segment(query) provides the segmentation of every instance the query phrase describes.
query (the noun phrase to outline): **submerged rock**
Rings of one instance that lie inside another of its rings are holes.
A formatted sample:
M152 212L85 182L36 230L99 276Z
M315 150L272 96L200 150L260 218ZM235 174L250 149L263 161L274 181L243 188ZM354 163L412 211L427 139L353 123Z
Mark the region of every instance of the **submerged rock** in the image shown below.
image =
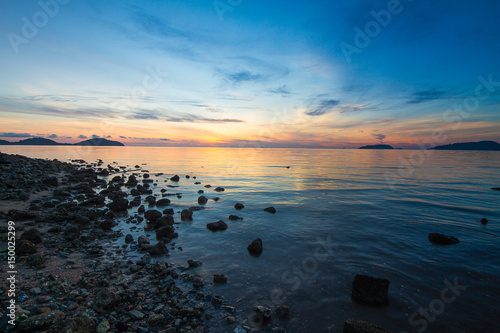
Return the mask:
M256 238L250 245L248 245L247 249L251 254L256 255L260 255L263 251L263 244L261 239L260 238Z
M186 262L188 262L189 267L198 267L202 265L202 262L198 260L194 260L190 259Z
M244 218L240 217L239 217L235 215L231 215L227 218L232 221L238 220L242 220Z
M265 208L264 211L274 214L276 213L276 209L273 207L267 207L269 208Z
M488 223L488 219L487 218L483 218L480 220L481 224L486 225Z
M428 236L429 241L433 243L444 245L448 245L455 244L459 243L459 242L458 238L451 236L438 233L430 233Z
M370 304L377 304L379 305L384 303L387 301L387 297L390 281L386 279L372 277L370 276L357 274L354 279L353 282L351 297L356 300L363 303Z
M344 324L342 333L391 333L391 332L380 327L364 321L358 319L352 318L347 320L346 320Z
M224 221L220 220L218 222L214 222L210 223L207 224L207 228L212 231L219 231L226 230L228 226L227 225Z

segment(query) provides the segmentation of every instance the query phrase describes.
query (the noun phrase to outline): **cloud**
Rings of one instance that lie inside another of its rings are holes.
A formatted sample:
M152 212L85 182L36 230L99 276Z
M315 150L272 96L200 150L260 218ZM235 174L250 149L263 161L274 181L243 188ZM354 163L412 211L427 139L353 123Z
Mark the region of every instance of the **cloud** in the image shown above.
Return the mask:
M133 119L137 119L148 120L148 119L155 120L159 119L158 116L155 115L150 113L144 112L135 112L132 116Z
M119 136L119 138L126 139L126 137L124 136Z
M59 137L55 134L50 134L52 135L48 135L48 138L57 138Z
M158 140L165 141L172 141L169 139L165 138L161 138Z
M383 141L386 137L386 135L382 134L371 134L378 140Z
M319 102L319 104L309 107L307 111L305 111L305 114L311 116L319 116L327 113L331 111L335 106L339 105L340 101L339 100L329 99L324 99Z
M105 136L105 138L112 138L111 135L107 135L109 136Z
M87 139L87 136L83 135L79 135L78 138L81 139Z
M407 101L407 104L418 104L424 102L440 99L445 99L450 97L447 97L445 92L440 90L425 90L423 91L413 93L409 101Z
M292 94L291 93L287 86L285 85L282 86L274 89L269 89L268 91L275 94L286 95Z
M241 72L229 73L225 75L225 76L227 80L236 84L243 82L258 81L263 79L263 75L259 74L254 74L249 71L239 71Z
M15 138L19 138L32 137L33 135L26 133L18 133L6 132L2 132L1 134L0 132L0 137Z
M98 135L93 134L92 136L92 140L93 139L102 138Z

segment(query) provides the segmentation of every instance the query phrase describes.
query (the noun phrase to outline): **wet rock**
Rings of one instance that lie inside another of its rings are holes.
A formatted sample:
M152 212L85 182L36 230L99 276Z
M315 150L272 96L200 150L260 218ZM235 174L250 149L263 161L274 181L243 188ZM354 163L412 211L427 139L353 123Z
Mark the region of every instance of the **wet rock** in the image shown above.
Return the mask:
M218 192L222 192L226 190L225 189L221 187L216 187L214 191Z
M198 199L198 203L201 205L206 204L208 200L205 196L200 196Z
M283 319L288 319L290 316L290 310L288 306L284 305L279 305L275 307L274 311L277 317Z
M23 255L36 253L37 252L37 248L35 244L28 240L20 240L16 242L16 253L19 255Z
M229 316L227 317L226 318L226 322L229 324L233 324L236 320L234 316Z
M202 262L198 260L194 260L190 259L186 262L188 262L189 267L198 267L202 265Z
M210 223L207 224L207 228L212 231L219 231L226 230L228 226L227 225L224 221L220 220L218 222L214 222Z
M36 254L33 254L29 255L26 261L28 265L29 265L36 268L41 267L44 263L46 259L42 254L34 253Z
M50 327L47 333L92 333L96 332L96 326L94 320L87 317L81 318L73 318L65 320Z
M96 304L104 309L109 309L113 307L120 302L120 297L115 293L106 288L102 288L96 296Z
M459 240L455 237L438 233L431 233L427 236L430 242L442 245L448 245L455 244L459 243Z
M138 209L138 213L140 214L145 212L145 208L144 205L141 205Z
M59 184L58 178L54 176L47 176L42 179L42 183L45 185L54 186L58 186Z
M52 326L63 321L66 316L64 312L58 311L52 311L48 312L29 317L20 323L17 329L22 332L33 332L47 330Z
M177 175L176 175L172 177L171 176L170 180L176 182L178 182L180 179L181 178Z
M276 209L273 207L267 207L269 208L265 208L264 211L274 214L276 213Z
M173 225L174 223L174 218L170 215L165 215L167 216L163 216L157 220L156 220L155 224L155 228L158 228L169 225Z
M149 253L153 255L159 255L164 254L168 252L168 250L165 244L166 243L160 242L158 243L150 249Z
M120 176L116 176L112 178L112 182L123 182L123 178Z
M488 223L488 219L486 218L482 218L480 221L482 225L486 225Z
M172 233L174 233L174 228L171 226L166 226L162 227L157 230L156 231L156 235L157 239L165 238L169 238Z
M136 196L131 202L130 200L130 206L135 207L137 207L141 205L141 200L140 196Z
M156 202L156 197L152 196L149 196L145 198L145 201L150 205L154 205Z
M128 316L132 318L133 319L138 320L143 319L145 315L141 312L137 310L133 310L128 312Z
M241 203L236 203L234 206L235 209L240 210L244 208L245 206Z
M131 195L135 197L140 196L141 193L136 189L135 188L131 190L130 193Z
M148 319L147 322L148 327L151 328L160 327L162 326L164 321L165 321L165 316L162 314L151 314Z
M99 173L98 171L98 175L103 176L109 176L109 171L106 169L101 170Z
M195 277L193 280L193 286L196 288L200 288L204 286L204 280L200 277Z
M125 237L125 243L129 243L133 242L134 239L132 235L131 234L127 234Z
M222 284L223 283L227 283L227 275L219 273L220 274L214 274L214 283L218 283Z
M109 209L114 212L126 211L127 210L129 205L129 201L127 199L119 197L116 197L108 206Z
M271 316L272 313L270 308L263 306L256 306L254 309L255 314L254 321L260 323L270 322Z
M238 220L242 220L244 218L240 217L239 217L235 215L231 215L227 218L232 221Z
M174 208L168 208L164 210L163 209L163 214L171 215L175 214L174 210L172 209Z
M144 244L150 244L150 241L148 237L144 235L140 235L138 239L138 243L139 245Z
M189 221L192 220L193 213L192 211L187 209L183 209L181 212L181 220L185 221Z
M260 238L256 238L250 245L248 245L247 249L251 254L256 255L260 255L263 251L263 244L261 239Z
M357 274L353 281L352 291L351 295L354 300L364 303L369 304L379 305L385 303L387 299L388 290L390 282L386 279L372 277L370 276Z
M31 228L23 232L23 233L20 238L21 239L28 240L35 244L41 243L42 241L42 239L41 234L39 230L35 228Z
M108 320L107 319L103 319L97 326L96 331L96 333L105 333L109 331L110 329L110 324Z
M104 230L110 230L115 226L118 224L112 219L107 219L99 223L99 227Z
M344 324L342 333L391 333L391 332L380 327L364 321L358 319L352 318L347 320L346 320Z
M161 199L157 201L156 204L157 207L160 207L169 205L172 202L168 199Z
M500 187L496 187L494 188L491 189L494 190L500 191Z
M159 211L157 210L149 210L144 213L144 217L149 221L154 222L159 219L162 215L163 214Z

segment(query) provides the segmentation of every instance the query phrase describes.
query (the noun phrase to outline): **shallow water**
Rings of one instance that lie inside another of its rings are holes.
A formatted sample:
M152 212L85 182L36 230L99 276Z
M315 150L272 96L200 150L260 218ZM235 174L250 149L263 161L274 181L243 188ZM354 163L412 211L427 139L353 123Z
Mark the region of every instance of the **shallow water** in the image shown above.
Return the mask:
M372 322L396 332L416 332L425 326L428 332L498 332L500 327L497 317L500 311L500 193L490 187L500 187L500 152L462 151L356 150L218 148L71 147L2 146L0 151L41 158L80 159L92 162L99 158L107 164L115 161L120 165L142 164L152 174L162 171L155 194L163 187L171 193L183 193L182 198L170 197L173 209L197 205L197 190L203 189L207 198L220 197L220 201L209 200L204 211L194 212L194 221L178 224L179 238L174 241L185 250L173 250L168 260L185 265L187 259L200 259L204 265L193 270L210 282L214 273L228 274L228 284L212 286L214 292L223 295L240 310L237 315L238 322L251 317L253 305L289 304L292 312L290 321L275 321L290 332L341 332L344 320L354 317ZM357 304L350 299L352 280L358 272L391 280L388 305L380 308ZM460 245L435 246L426 239L429 232L439 232L459 237ZM442 290L454 281L463 287L454 300L446 304L440 301ZM258 259L249 255L245 247L258 236L264 242L264 252ZM222 219L230 226L226 231L213 233L206 229L206 223ZM175 174L197 176L197 180L181 178L178 188L167 188L165 180ZM430 305L436 314L426 319L413 313ZM232 207L240 201L247 207L238 212ZM274 215L262 210L273 205L278 212ZM241 216L244 220L228 221L229 214ZM130 226L123 223L118 227L128 234ZM225 192L217 193L213 191L216 186L224 186ZM235 327L228 325L216 330L232 331ZM478 222L484 216L490 221L486 226ZM144 231L139 228L133 232L135 238ZM181 221L177 213L174 220Z

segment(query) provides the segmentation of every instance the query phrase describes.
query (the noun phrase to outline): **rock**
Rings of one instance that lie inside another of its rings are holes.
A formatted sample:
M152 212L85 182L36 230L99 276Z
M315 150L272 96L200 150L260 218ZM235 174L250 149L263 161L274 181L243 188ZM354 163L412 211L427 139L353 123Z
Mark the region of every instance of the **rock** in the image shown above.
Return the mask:
M103 176L109 176L109 171L106 169L101 170L98 174L98 175Z
M107 319L103 319L97 326L96 331L96 333L105 333L109 331L110 329L110 324L108 320Z
M164 254L168 252L168 250L164 242L158 242L157 244L150 249L149 253L153 255L159 255Z
M58 311L52 311L40 314L28 318L21 322L18 327L18 330L22 332L26 331L27 332L33 332L46 330L55 324L62 322L66 316L64 312Z
M494 190L500 191L500 187L496 187L494 188L491 189Z
M92 318L84 317L83 318L77 317L78 318L73 318L65 320L50 327L47 333L92 333L96 332L96 326L94 321Z
M227 218L232 221L239 220L240 220L244 219L235 215L231 215Z
M144 244L150 244L150 241L147 236L143 235L140 235L138 239L138 243L139 245Z
M126 187L134 187L138 185L138 182L135 176L136 175L130 175L128 178L127 182L125 184Z
M148 327L152 328L153 327L161 327L163 323L165 320L165 316L162 314L151 314L148 319L147 322Z
M455 237L438 233L430 233L428 236L429 241L433 243L444 245L456 244L460 241Z
M163 216L157 220L156 220L155 224L155 228L157 229L161 227L174 224L174 218L170 215L166 215L164 216Z
M177 175L176 175L172 177L171 176L170 180L176 182L178 182L180 179L181 178Z
M275 307L274 311L277 317L283 319L288 319L290 316L290 310L288 306L283 305L279 305Z
M226 322L229 324L233 324L236 320L234 316L229 316L227 317L226 318Z
M226 230L228 226L227 225L224 221L220 220L218 222L214 222L210 223L207 224L207 228L212 231L219 231Z
M218 192L222 192L226 190L225 189L221 187L216 187L214 191Z
M174 233L174 228L171 226L166 226L162 227L157 230L156 231L156 235L157 239L165 238L169 238L172 233Z
M227 283L227 275L219 273L220 274L214 274L214 283Z
M141 193L136 189L135 188L131 190L130 193L131 195L135 197L140 196Z
M32 254L28 256L27 261L28 265L35 267L39 267L42 266L46 259L45 258L42 254L39 254L35 253L37 254Z
M198 267L202 265L202 262L198 260L194 260L190 259L186 262L188 262L189 267Z
M172 202L168 199L161 199L157 201L156 204L157 207L166 206L170 204Z
M363 303L370 304L377 304L379 305L385 303L387 299L388 290L390 282L386 279L377 278L365 275L357 274L354 279L353 282L351 297L356 300Z
M160 211L156 210L147 210L149 211L145 211L144 216L148 221L154 222L159 219L162 215L162 214Z
M274 214L276 213L276 209L273 207L267 207L269 208L265 208L264 211Z
M482 218L480 221L482 225L486 225L488 223L488 219L486 218Z
M263 244L261 239L260 238L256 238L250 245L248 245L247 249L251 254L256 255L260 255L263 251Z
M202 278L200 277L195 277L193 280L193 286L196 288L200 288L204 286L204 282Z
M198 203L201 205L206 204L208 200L205 196L200 196L198 199Z
M352 318L347 320L346 320L344 324L342 333L391 333L391 332L382 328L367 322L358 319Z
M120 302L120 297L115 293L106 288L102 288L96 296L96 304L104 309L109 309L113 307Z
M53 186L57 186L59 185L58 178L54 176L47 176L42 179L42 183L45 185Z
M127 199L119 197L116 197L108 206L109 209L114 212L126 211L127 210L129 205L129 201Z
M146 179L150 178L150 175L148 173L144 173L143 176L144 179Z
M122 182L123 180L123 178L122 177L117 175L118 176L116 176L112 178L112 182Z
M241 203L236 203L234 206L235 209L240 210L244 208L245 206Z
M264 323L270 321L271 317L271 309L267 307L261 306L256 306L254 309L255 314L254 321L260 323Z
M163 209L163 214L171 215L175 214L174 210L172 209L174 208L168 208L164 210Z
M189 221L192 220L193 211L187 209L183 209L181 212L181 220L185 221Z
M138 209L138 213L140 214L145 212L145 208L144 205L141 205Z
M104 230L111 230L113 227L117 225L117 223L112 219L106 219L106 220L101 222L99 225L100 228Z
M35 244L28 240L20 240L16 242L16 253L20 255L23 255L35 253L37 252L37 248Z
M125 243L129 243L133 242L134 239L132 235L131 234L127 234L125 237Z
M132 319L138 320L143 319L145 315L141 312L137 310L133 310L128 312L129 317L134 318Z
M41 243L42 241L42 239L41 234L39 230L34 228L32 228L23 232L23 233L20 238L21 239L28 240L35 244Z

